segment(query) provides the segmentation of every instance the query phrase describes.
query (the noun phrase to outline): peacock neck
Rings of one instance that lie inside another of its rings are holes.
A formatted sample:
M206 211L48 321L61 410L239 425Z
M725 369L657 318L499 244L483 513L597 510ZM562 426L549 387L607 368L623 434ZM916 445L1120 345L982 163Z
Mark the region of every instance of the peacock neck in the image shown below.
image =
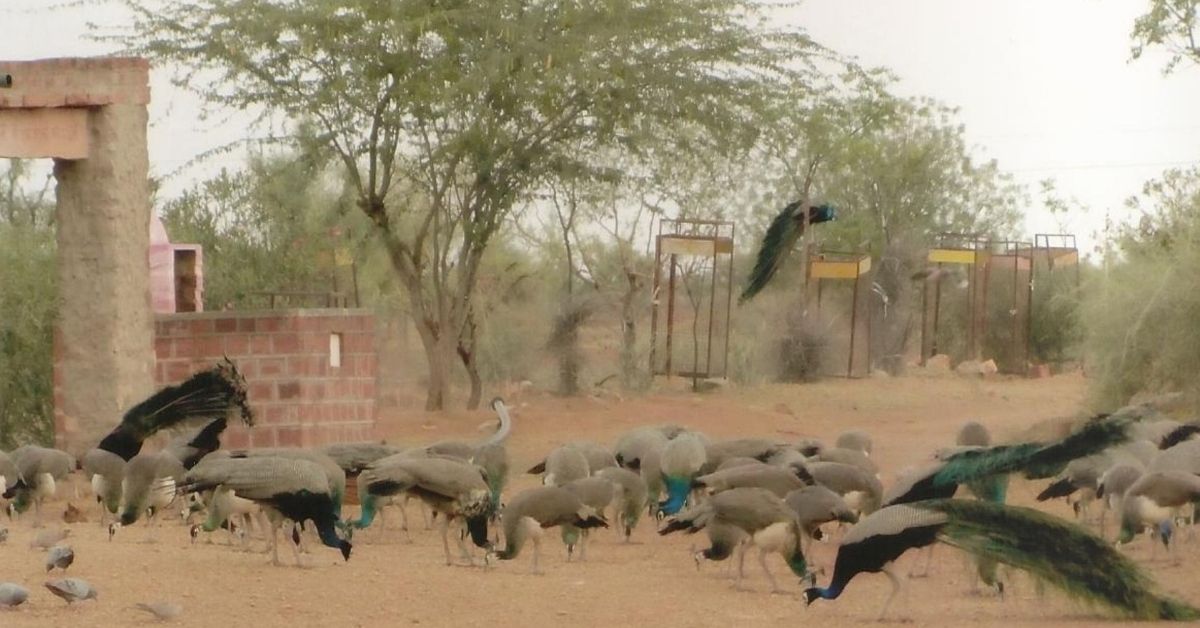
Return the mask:
M361 502L361 513L359 519L351 523L355 528L362 529L370 526L375 516L377 509L377 497L373 495L367 494L362 497Z
M666 476L664 480L667 492L667 500L661 504L662 509L665 514L670 515L675 514L681 510L685 502L691 487L691 479L687 477L673 476Z

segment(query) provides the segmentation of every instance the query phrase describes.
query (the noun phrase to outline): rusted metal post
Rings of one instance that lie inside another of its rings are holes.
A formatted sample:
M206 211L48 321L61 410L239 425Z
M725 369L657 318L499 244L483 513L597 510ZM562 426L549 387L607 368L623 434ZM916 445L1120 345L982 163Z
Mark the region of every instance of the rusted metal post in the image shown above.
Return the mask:
M666 353L665 374L669 379L672 374L673 350L673 325L675 298L676 270L676 254L670 254L669 261L668 298L666 329L666 340L665 349Z

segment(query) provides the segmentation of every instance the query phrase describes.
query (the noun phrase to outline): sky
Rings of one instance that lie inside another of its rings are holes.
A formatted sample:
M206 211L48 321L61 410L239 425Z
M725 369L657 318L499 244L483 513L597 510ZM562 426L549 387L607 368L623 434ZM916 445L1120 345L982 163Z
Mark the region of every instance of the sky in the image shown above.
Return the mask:
M1097 242L1095 235L1109 212L1117 221L1126 215L1123 201L1167 168L1200 164L1200 67L1186 66L1164 77L1165 54L1154 51L1132 62L1129 36L1134 18L1143 12L1149 0L809 0L779 15L785 23L802 27L819 42L866 65L889 67L900 79L894 89L902 95L928 96L957 109L976 158L993 159L1031 192L1025 228L1027 233L1067 231L1078 233L1085 251ZM48 12L46 8L63 5L62 0L0 0L0 60L104 54L110 46L87 39L87 23L120 24L123 10L93 0ZM153 175L173 174L198 155L245 136L249 119L235 115L202 121L193 95L171 86L165 70L152 73L149 146ZM1053 179L1061 196L1076 199L1087 211L1070 214L1064 224L1041 209L1037 189L1043 179ZM238 166L238 154L222 155L204 166L188 168L166 180L164 193L169 195L222 166Z

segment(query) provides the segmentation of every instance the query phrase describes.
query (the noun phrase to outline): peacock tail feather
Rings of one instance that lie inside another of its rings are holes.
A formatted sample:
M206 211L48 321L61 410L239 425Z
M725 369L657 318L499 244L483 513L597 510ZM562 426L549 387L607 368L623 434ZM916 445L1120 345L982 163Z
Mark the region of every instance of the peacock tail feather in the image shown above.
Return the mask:
M237 407L246 425L253 425L254 417L247 400L246 382L232 362L227 358L213 368L197 373L179 385L166 387L128 410L124 415L120 424L101 441L99 448L117 454L127 461L139 452L143 441L162 429L174 426L188 420L221 418Z
M975 555L1025 570L1041 580L1059 587L1071 596L1093 603L1106 605L1132 618L1144 620L1200 620L1200 609L1152 592L1152 582L1135 564L1104 541L1072 523L1032 509L972 500L943 499L917 502L911 506L945 514L948 521L937 531L939 540Z
M1016 472L1022 472L1030 479L1049 477L1061 472L1071 460L1091 455L1128 440L1128 428L1131 421L1111 418L1092 421L1064 439L1053 444L1035 443L1025 443L968 450L950 456L933 478L936 485L962 484L994 476Z
M770 281L787 258L796 242L804 232L805 223L801 209L802 201L795 201L785 206L777 216L773 219L764 236L757 255L755 265L739 298L739 303L745 302L759 293ZM810 207L808 211L809 218L808 222L817 223L833 220L835 216L835 209L827 204L815 207Z

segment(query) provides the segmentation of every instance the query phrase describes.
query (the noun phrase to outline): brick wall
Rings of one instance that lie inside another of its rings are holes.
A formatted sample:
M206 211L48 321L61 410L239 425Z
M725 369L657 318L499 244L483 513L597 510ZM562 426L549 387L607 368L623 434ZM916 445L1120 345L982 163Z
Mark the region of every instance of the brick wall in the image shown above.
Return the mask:
M250 429L231 425L223 437L227 447L309 446L375 438L377 357L375 346L375 317L366 310L308 309L253 312L212 312L157 315L155 324L156 382L159 387L180 382L194 372L207 368L224 355L232 359L247 379L250 400L258 424ZM331 366L330 334L340 334L341 366Z

